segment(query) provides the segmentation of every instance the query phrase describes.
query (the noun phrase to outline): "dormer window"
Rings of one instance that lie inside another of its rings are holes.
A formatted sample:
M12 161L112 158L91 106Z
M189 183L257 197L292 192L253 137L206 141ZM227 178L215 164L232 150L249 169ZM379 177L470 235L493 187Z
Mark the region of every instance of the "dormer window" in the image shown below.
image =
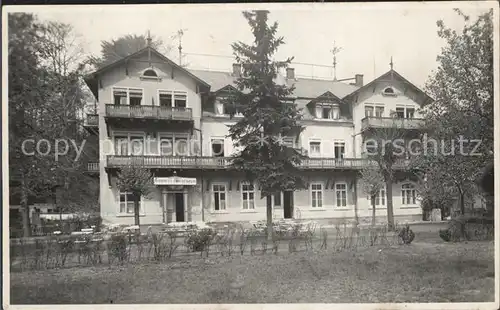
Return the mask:
M396 96L396 94L394 88L390 87L386 87L383 91L382 93L385 95L390 96Z
M317 103L316 106L316 115L315 115L317 119L328 119L332 120L339 119L340 117L340 109L338 105L337 104L325 103Z
M224 98L217 98L215 101L214 111L217 116L229 116L231 111L230 110L224 103ZM235 112L234 110L234 117L242 117L243 115L238 109L237 107Z

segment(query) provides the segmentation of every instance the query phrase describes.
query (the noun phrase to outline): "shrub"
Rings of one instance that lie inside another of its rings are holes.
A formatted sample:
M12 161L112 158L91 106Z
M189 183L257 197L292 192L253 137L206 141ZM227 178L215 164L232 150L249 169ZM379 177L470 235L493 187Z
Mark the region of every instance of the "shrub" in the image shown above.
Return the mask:
M399 237L405 245L406 244L411 244L411 243L414 239L415 235L413 231L411 230L409 225L407 223L399 232Z
M125 262L126 261L128 257L127 242L127 235L123 234L116 234L111 236L111 240L108 244L108 255L110 255L110 258L117 259L121 263Z
M443 241L448 242L451 240L451 233L449 229L443 229L439 230L439 235Z
M186 239L186 243L189 248L193 251L195 252L207 250L213 238L215 237L216 233L214 230L207 228L199 230L195 230L189 233Z

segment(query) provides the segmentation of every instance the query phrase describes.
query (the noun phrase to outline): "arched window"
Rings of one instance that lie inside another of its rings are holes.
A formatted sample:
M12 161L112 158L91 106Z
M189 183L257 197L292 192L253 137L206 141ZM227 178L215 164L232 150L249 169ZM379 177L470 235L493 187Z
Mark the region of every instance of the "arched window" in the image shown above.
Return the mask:
M404 183L406 184L402 184L402 192L401 190L402 196L402 205L412 205L416 204L416 190L414 185L410 183Z
M388 87L386 88L385 88L383 92L386 94L392 95L396 93L395 92L393 88L392 87Z
M144 71L143 76L150 77L158 77L158 76L155 70L151 69L146 69L148 70Z

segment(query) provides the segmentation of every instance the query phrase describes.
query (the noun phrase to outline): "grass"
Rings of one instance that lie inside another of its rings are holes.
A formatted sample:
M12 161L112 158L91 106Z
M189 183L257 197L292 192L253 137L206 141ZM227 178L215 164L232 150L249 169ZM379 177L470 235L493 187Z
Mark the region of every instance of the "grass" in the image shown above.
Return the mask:
M407 246L379 246L359 248L355 251L334 252L330 250L308 252L268 254L253 256L248 255L228 257L213 256L206 258L193 257L188 259L176 258L168 262L131 264L123 266L105 266L11 273L11 304L118 303L312 303L331 303L354 302L366 303L389 302L494 302L494 242L446 243L440 240L436 232L417 231L415 242ZM241 289L231 289L232 285L241 276Z

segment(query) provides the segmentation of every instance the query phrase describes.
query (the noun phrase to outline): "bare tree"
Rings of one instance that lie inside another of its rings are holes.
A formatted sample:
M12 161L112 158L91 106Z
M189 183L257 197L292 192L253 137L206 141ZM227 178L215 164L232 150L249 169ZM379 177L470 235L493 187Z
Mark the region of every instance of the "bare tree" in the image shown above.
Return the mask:
M396 173L398 170L405 169L405 164L404 160L407 153L406 139L410 136L411 132L405 129L405 124L406 120L395 118L393 119L384 119L385 124L380 128L367 128L364 133L363 151L367 154L367 157L375 161L379 171L385 182L387 198L387 213L388 229L393 231L394 227L393 195L392 191L393 185L396 180Z
M135 225L140 226L140 203L141 197L147 197L152 189L152 179L153 177L151 173L148 169L135 165L131 165L126 167L122 168L118 174L117 181L117 185L118 189L122 192L130 193L133 197L134 205L134 209Z
M376 203L377 195L379 199L384 199L387 197L381 197L380 194L382 188L383 190L385 183L384 178L378 167L373 167L368 166L361 171L361 179L363 183L363 191L370 199L372 210L372 226L375 226L376 222ZM386 193L384 190L384 195Z

